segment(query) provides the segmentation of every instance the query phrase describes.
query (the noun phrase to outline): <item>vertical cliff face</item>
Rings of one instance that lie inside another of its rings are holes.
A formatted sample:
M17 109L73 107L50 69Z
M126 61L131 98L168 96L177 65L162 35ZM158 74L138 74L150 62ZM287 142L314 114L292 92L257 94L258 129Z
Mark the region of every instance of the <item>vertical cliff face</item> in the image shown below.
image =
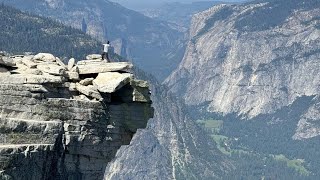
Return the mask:
M237 5L218 5L211 8L194 16L190 33L190 40L183 60L178 69L172 73L165 83L173 93L183 96L191 111L196 109L195 118L214 119L222 119L223 126L219 134L230 138L231 149L237 149L248 148L249 155L256 154L276 155L281 154L296 160L304 159L301 169L305 169L304 173L297 171L302 177L296 176L292 179L313 179L319 177L319 164L317 160L320 156L317 150L320 132L319 124L320 60L320 31L319 27L320 13L320 0L259 0ZM253 172L253 168L243 171L237 171L240 176L242 172ZM267 178L269 173L264 173L259 177ZM236 159L242 166L246 161ZM274 170L270 172L272 176L277 174ZM250 160L250 165L256 162L256 160ZM251 175L245 174L245 178Z
M268 1L256 1L240 5L218 5L194 16L190 33L190 40L183 60L179 67L166 81L172 92L182 95L188 105L205 105L210 112L219 112L224 114L233 113L253 117L261 114L272 113L281 108L290 104L298 97L304 95L311 96L319 93L320 73L318 69L319 65L319 55L320 36L319 23L320 5L318 0L304 1L297 1L282 0L276 1L270 0Z
M102 179L106 165L114 157L117 150L123 145L129 144L138 128L145 128L149 118L153 117L148 82L136 80L130 72L131 64L127 63L107 63L101 60L101 55L89 55L86 60L75 63L72 58L66 66L59 59L49 54L41 53L34 56L24 56L0 57L0 97L1 101L0 110L0 179L28 179L32 180L45 179L81 179L85 180Z
M234 167L231 160L219 151L214 142L210 140L211 137L206 134L189 116L184 104L178 99L171 95L166 88L155 81L151 81L153 94L152 98L155 111L153 119L148 122L148 128L138 131L129 146L122 146L116 155L116 157L107 167L105 173L105 180L129 179L216 179L220 179L230 172Z

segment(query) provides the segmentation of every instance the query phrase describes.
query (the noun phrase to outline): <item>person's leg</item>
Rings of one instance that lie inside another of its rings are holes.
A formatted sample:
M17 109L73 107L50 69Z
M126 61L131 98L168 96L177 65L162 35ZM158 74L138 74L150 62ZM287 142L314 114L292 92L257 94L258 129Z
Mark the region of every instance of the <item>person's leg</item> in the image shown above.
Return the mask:
M107 62L110 62L109 55L108 51L106 54L106 58Z

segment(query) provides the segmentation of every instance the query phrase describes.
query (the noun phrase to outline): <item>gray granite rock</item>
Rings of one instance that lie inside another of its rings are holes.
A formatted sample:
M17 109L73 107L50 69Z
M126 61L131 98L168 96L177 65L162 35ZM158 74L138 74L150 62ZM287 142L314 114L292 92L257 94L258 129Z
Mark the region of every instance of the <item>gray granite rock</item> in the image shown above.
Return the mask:
M22 61L23 64L30 68L36 68L37 66L38 65L31 60L26 58L23 58Z
M72 58L70 60L69 58L67 69L68 67L68 69L70 72L72 68L73 68L75 64L75 60L76 59Z
M0 65L5 66L11 66L9 67L15 66L15 63L12 58L11 58L4 56L2 57L0 57Z
M86 78L82 80L78 83L85 86L90 85L92 85L94 78Z
M66 75L69 80L80 80L79 73L78 72L74 72L68 71L67 70Z
M132 65L131 63L123 62L111 63L107 63L103 61L97 60L88 60L86 61L79 61L77 64L78 69L79 67L79 74L93 74L111 72L123 71L125 72L129 71L132 67Z
M67 67L64 63L64 62L59 59L61 58L56 57L56 61L59 65L60 66L64 68L65 69L67 69Z
M48 73L52 75L63 75L65 74L65 70L64 67L58 66L60 65L52 64L39 64L38 66L37 64L37 69L38 69L44 72Z
M55 62L56 60L55 56L51 55L53 54L47 53L40 53L36 55L32 58L35 60L38 60L48 62Z
M319 69L320 65L319 57L320 35L316 20L320 12L319 1L300 1L274 1L267 3L255 2L236 6L224 4L215 6L203 12L196 14L193 18L190 33L190 39L183 60L179 66L165 82L171 91L182 96L188 105L195 106L207 104L204 108L209 112L216 112L224 114L234 113L251 118L263 114L272 113L279 109L292 103L296 99L303 95L314 95L319 93L320 75ZM280 11L284 13L275 18L266 17L266 14L276 14ZM242 12L252 13L251 15L243 14ZM281 7L284 11L273 7ZM292 3L289 7L286 3ZM267 9L267 13L262 9Z
M81 83L77 83L76 85L76 89L81 93L92 98L94 98L101 101L104 99L102 97L96 88L92 85L85 86L80 84Z
M87 55L86 58L88 60L102 60L102 56L99 54L89 54L91 55Z
M123 74L116 72L108 72L104 73L99 73L99 75L93 80L93 84L96 88L99 91L105 93L112 93L121 88L130 82L130 79L133 78L133 75L128 73L121 73Z
M25 59L21 56L14 58L17 63L12 69L0 67L3 72L0 76L0 178L19 180L57 179L96 180L102 179L107 163L111 161L120 147L129 144L134 133L140 128L144 128L148 120L153 117L153 109L150 102L141 103L133 101L119 102L112 93L100 92L91 84L96 75L80 79L77 66L72 66L71 71L66 71L66 67L52 60L51 55L39 53L35 58ZM124 73L124 77L132 77L132 74ZM73 73L77 73L77 78L69 76ZM103 82L105 86L113 80ZM121 89L122 85L118 85L115 89ZM122 72L113 72L120 76ZM130 86L129 80L126 84Z

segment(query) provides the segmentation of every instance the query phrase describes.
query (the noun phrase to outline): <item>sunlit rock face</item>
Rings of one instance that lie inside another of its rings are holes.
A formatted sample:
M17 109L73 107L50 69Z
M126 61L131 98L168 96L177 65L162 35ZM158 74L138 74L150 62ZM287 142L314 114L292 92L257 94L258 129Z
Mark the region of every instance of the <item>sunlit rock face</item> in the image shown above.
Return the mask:
M320 2L316 0L306 1L297 1L282 0L276 1L269 0L265 1L254 1L239 5L218 5L211 8L194 16L190 32L190 40L182 62L165 82L171 91L183 97L189 106L198 107L201 112L218 113L223 115L232 114L238 115L243 119L252 119L260 115L267 114L271 115L286 107L290 107L301 97L307 96L309 97L318 96L320 91L320 49L320 29L319 24ZM310 106L300 105L310 109L306 112L301 112L301 118L292 137L294 139L308 139L320 135L320 129L317 124L319 120L319 98L315 98Z
M128 145L138 128L145 128L147 122L153 115L153 109L151 105L149 86L147 82L138 80L129 72L132 67L131 63L108 63L99 58L89 59L75 63L73 59L66 65L53 55L46 53L27 56L22 55L9 57L5 56L0 56L0 101L0 179L28 179L32 180L47 179L58 179L101 180L108 162L111 161L118 149L123 145Z
M320 32L319 23L320 5L318 0L304 1L293 0L295 1L284 0L274 1L256 1L239 5L217 5L208 10L195 15L193 19L190 34L190 40L183 60L179 67L166 81L171 91L183 97L188 105L206 105L207 110L211 112L219 112L224 114L235 113L249 117L254 117L260 114L272 113L281 108L290 104L298 97L303 95L310 96L319 93L320 78L320 59Z

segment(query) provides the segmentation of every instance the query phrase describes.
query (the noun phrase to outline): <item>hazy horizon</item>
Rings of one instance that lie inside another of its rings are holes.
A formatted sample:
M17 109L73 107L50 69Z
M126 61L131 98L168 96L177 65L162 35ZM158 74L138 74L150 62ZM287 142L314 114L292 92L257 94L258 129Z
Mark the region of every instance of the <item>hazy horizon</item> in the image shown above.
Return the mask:
M156 7L158 5L160 5L164 3L174 2L187 3L197 2L210 1L215 1L215 0L159 0L154 1L150 0L109 0L115 2L116 2L128 8L137 10L140 9ZM221 1L230 2L240 2L245 0L222 0ZM221 0L216 0L217 1L219 1Z

